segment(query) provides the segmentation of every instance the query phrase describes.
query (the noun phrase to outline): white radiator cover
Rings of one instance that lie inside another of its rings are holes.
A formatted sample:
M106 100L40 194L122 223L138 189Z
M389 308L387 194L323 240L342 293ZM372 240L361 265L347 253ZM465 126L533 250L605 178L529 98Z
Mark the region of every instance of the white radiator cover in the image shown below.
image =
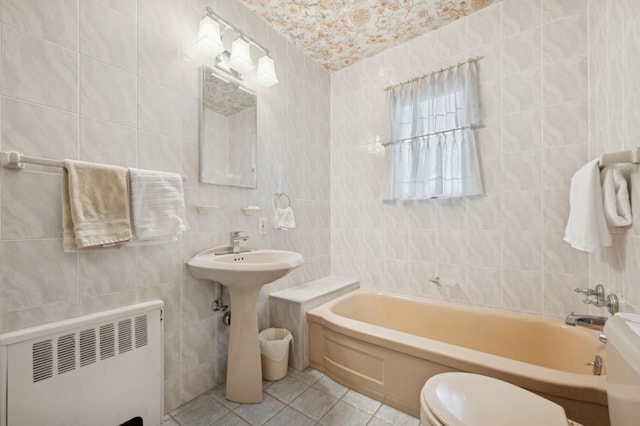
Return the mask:
M160 425L163 415L163 301L157 300L30 328L0 335L0 426L45 426L92 425L116 426L136 417L141 417L144 425Z

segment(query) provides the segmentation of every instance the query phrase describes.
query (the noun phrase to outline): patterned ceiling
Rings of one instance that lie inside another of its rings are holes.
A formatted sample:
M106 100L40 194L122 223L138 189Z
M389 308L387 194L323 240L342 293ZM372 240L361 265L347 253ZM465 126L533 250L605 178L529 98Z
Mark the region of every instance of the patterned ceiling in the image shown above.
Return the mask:
M376 54L387 48L400 44L420 35L475 12L499 0L245 0L240 0L278 31L286 35L298 47L315 60L322 64L328 71L335 71L350 65L362 59Z

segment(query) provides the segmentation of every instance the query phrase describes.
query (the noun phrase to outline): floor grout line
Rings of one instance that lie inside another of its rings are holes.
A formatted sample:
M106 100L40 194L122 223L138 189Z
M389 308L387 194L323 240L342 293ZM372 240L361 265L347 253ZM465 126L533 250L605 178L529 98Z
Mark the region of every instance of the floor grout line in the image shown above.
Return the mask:
M288 403L266 391L279 382L263 382L263 394L279 404L283 404L274 413L264 420L260 417L260 425L266 424L288 408L315 426L323 426L323 420L341 401L350 408L362 414L367 418L365 424L370 425L375 419L384 424L391 424L386 420L377 416L386 404L349 388L339 383L322 373L314 380L300 380L295 373L288 376L294 385L303 384L303 389L292 399ZM312 388L317 391L335 400L323 411L318 420L312 418L300 410L291 405ZM223 397L223 393L213 391L216 389L220 390L226 384L221 384L216 387L204 393L210 397L212 402L224 409L224 414L208 426L216 425L221 426L227 424L222 420L228 417L228 421L237 421L236 417L249 424L256 425L237 412L242 406L254 405L240 403L232 409L219 399ZM377 408L372 412L367 411L344 399L350 392L378 402ZM203 424L200 419L178 421L177 417L191 408L194 401L199 400L200 396L180 407L180 411L175 412L175 415L169 413L167 420L171 420L180 426L190 426L194 424ZM346 389L338 398L327 390L335 384ZM324 379L330 381L323 389L316 386ZM281 396L288 400L286 386ZM419 425L419 420L414 417L416 426Z

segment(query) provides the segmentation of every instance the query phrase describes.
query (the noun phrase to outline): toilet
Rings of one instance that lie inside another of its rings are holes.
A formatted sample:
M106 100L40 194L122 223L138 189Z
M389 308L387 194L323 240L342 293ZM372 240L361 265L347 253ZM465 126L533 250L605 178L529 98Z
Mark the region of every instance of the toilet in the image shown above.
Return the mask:
M567 418L562 406L515 385L493 378L471 373L454 372L435 375L428 380L422 389L420 397L422 424L434 426L505 426L510 425L529 426L564 426L575 424ZM609 415L612 426L637 426L640 422L640 315L626 314L618 314L607 321L604 331L607 337L607 379Z

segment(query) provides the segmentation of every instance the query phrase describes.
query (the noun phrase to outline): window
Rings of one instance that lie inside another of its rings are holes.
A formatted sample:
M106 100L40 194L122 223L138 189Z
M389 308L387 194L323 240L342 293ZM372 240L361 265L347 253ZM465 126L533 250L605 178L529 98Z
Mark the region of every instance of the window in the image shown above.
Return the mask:
M476 195L483 192L476 146L475 126L479 123L479 112L476 64L473 60L441 72L390 89L390 105L391 139L388 151L388 182L386 200L418 200L434 198L446 198Z

